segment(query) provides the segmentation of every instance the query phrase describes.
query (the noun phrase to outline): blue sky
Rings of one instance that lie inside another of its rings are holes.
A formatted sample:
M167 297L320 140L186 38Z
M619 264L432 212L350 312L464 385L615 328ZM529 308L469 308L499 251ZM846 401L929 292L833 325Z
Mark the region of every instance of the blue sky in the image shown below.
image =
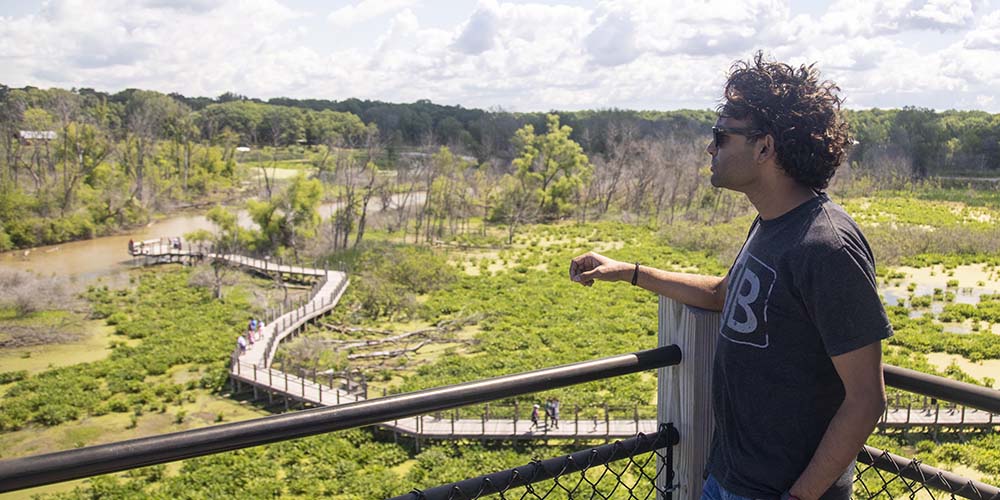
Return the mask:
M229 91L262 98L279 96L337 99L353 97L402 102L429 99L439 103L517 111L607 108L666 109L715 107L727 67L761 49L781 60L796 63L816 62L825 76L839 84L850 108L915 106L943 109L980 109L1000 113L1000 0L832 0L813 2L770 0L695 0L522 1L372 0L327 2L303 0L55 0L35 2L0 0L0 82L11 86L90 87L111 92L133 87L211 97Z

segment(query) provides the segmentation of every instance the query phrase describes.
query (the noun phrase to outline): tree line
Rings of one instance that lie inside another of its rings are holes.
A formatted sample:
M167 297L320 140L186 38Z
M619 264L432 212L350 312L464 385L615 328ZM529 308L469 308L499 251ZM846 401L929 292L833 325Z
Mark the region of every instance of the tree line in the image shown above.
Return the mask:
M358 245L370 223L369 207L381 201L379 223L391 230L401 230L417 241L474 233L472 223L480 221L478 232L484 235L486 223L503 224L511 241L518 226L534 221L576 218L582 221L614 212L637 219L674 220L675 216L706 208L711 219L739 213L740 199L707 187L705 147L716 114L708 110L649 111L605 110L552 113L517 113L439 105L425 100L404 104L352 99L342 101L278 98L265 101L229 93L211 99L131 89L112 94L88 89L9 88L0 84L0 250L103 235L125 226L145 222L151 213L232 193L238 184L238 146L253 147L264 187L250 213L266 232L255 237L261 249L295 248L318 231L334 249ZM850 157L851 171L881 179L918 179L939 175L990 175L1000 171L1000 115L971 111L937 112L916 107L891 110L850 110L846 114L857 140ZM278 194L273 168L285 157L310 164L329 188L299 180ZM324 197L341 205L325 232L305 205L317 205Z

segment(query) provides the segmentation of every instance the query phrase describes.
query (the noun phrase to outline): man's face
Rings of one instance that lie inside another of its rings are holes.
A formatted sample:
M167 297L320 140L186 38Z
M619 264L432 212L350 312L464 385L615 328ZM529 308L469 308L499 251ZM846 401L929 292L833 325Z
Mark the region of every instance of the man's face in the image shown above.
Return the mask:
M750 184L756 180L758 173L757 166L754 161L754 154L756 139L760 137L755 135L751 137L742 133L729 133L725 131L749 132L753 129L753 125L748 119L740 120L728 117L720 116L716 123L716 127L720 127L722 132L715 134L720 139L721 144L713 137L712 142L707 146L706 152L712 156L711 167L711 182L713 186L720 187L742 192Z

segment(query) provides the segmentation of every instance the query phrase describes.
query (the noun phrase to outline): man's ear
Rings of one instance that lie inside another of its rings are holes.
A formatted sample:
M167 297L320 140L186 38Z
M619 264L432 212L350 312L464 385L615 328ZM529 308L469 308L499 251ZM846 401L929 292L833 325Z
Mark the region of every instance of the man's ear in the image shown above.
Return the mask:
M757 142L758 160L762 161L776 158L776 151L774 145L774 139L772 135L766 134Z

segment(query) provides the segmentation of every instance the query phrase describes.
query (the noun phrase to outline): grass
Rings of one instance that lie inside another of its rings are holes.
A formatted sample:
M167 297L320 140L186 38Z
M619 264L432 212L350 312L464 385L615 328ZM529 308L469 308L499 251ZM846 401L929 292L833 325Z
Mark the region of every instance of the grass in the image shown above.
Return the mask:
M109 347L111 340L116 338L113 328L105 324L104 320L90 320L81 314L58 311L51 316L69 317L81 332L80 338L66 343L48 344L13 348L0 350L0 372L26 370L31 374L39 373L48 369L101 360L107 357L113 350ZM0 320L0 332L7 325L16 323L12 321ZM128 344L134 345L134 341L124 341Z
M237 422L270 414L252 405L215 394L207 390L197 390L194 395L194 401L185 403L164 413L147 413L139 417L135 427L131 427L130 414L111 414L87 418L82 420L53 427L32 427L0 434L0 459L31 455L148 436L158 435L217 424L217 415L224 415L224 422ZM1 494L0 500L16 500L33 498L37 495L64 493L89 484L90 479L83 479ZM188 416L182 424L176 424L173 415L179 410L185 410ZM184 462L175 462L167 465L177 473ZM125 477L127 473L120 473L112 476Z
M166 406L162 411L143 412L137 419L134 427L131 420L133 413L113 413L97 416L92 416L55 426L44 426L32 425L19 430L0 433L0 455L2 459L52 452L68 449L173 432L219 424L218 416L222 414L223 422L233 422L264 416L270 414L257 407L205 389L196 389L186 394L183 402ZM187 415L182 423L176 424L174 416L182 410Z

